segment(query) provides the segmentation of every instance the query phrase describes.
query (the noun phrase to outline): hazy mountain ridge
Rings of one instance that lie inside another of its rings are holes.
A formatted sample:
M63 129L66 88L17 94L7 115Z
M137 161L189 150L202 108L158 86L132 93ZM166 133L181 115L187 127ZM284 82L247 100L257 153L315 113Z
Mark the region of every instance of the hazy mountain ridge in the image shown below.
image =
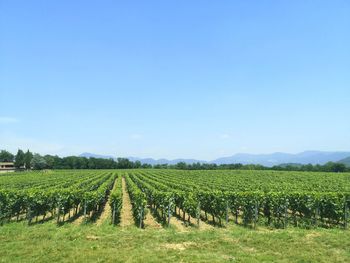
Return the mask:
M348 158L345 158L337 162L344 164L349 167L350 167L350 157L346 157Z
M81 154L80 153L79 157L94 158L110 159L112 159L116 160L116 157L109 155L103 155L91 153L85 152Z
M220 158L213 161L211 163L222 164L232 163L253 164L259 164L267 166L279 165L284 163L313 164L324 164L331 161L336 162L340 160L350 156L350 152L333 152L311 151L306 151L300 153L294 154L284 153L260 154L238 154L228 157Z
M126 157L131 161L139 161L143 164L145 163L154 165L159 164L176 164L180 162L184 162L188 164L197 163L209 163L206 161L194 159L172 159L174 160L162 159L144 158L130 157Z
M210 161L206 161L194 159L175 159L171 160L165 159L141 158L133 157L125 157L132 161L140 161L142 164L145 163L154 165L159 164L175 164L179 162L184 162L188 164L197 163L197 162L202 163L229 164L235 163L250 164L260 164L266 166L270 166L290 163L297 164L319 164L321 165L331 161L334 162L340 162L344 161L350 166L350 152L334 152L312 151L305 151L300 153L294 154L278 152L269 154L251 154L239 153L228 157L224 157L220 158ZM90 157L111 159L116 159L115 157L107 155L101 155L90 153L84 153L79 156L88 158Z

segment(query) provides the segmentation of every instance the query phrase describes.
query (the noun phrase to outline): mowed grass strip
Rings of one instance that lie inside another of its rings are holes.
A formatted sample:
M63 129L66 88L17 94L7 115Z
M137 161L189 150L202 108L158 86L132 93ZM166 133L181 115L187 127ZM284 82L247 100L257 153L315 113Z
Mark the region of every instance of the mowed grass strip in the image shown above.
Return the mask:
M290 228L283 230L271 230L264 228L253 230L236 226L230 226L225 229L216 229L208 231L200 231L178 232L172 228L156 229L151 228L143 230L131 225L127 231L122 231L122 227L105 224L98 226L92 224L78 226L71 224L66 224L60 227L49 223L34 225L29 227L23 222L18 223L10 223L0 227L1 262L143 262L258 262L350 262L350 235L349 230L331 229L322 229L308 230L297 228Z
M113 185L113 187L110 192L108 196L107 200L104 205L102 211L100 215L97 219L95 223L96 223L97 226L103 225L101 224L105 223L111 223L112 214L112 210L110 206L110 200L111 196L110 195L112 191L113 191L116 186L116 180Z
M121 216L120 220L121 220L120 224L123 228L124 227L130 226L135 224L132 213L132 205L131 203L129 194L127 190L127 187L124 176L122 179L123 198L122 208L121 212Z

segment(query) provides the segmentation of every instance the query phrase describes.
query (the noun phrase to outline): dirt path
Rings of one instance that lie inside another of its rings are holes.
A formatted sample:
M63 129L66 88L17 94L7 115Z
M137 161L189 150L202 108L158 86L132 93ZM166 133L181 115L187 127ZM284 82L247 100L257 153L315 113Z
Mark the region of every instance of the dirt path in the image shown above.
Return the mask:
M149 211L146 216L145 220L144 221L145 228L148 229L146 228L158 229L162 228L161 224L159 224L153 216L151 212L152 211Z
M46 222L51 221L54 219L53 214L52 216L51 212L47 212L44 218L44 215L39 215L38 217L34 216L32 218L31 224L37 224ZM20 220L27 220L26 215L21 215Z
M84 214L83 216L80 210L81 210L81 205L79 205L78 214L77 216L76 214L76 218L74 218L71 222L71 224L76 225L81 225L83 223L84 219Z
M111 219L112 210L109 203L110 199L110 195L109 195L107 200L105 204L104 205L102 212L100 216L96 221L96 225L98 226L102 225L102 223L108 220L112 220ZM112 192L116 186L116 184L114 181L114 185L111 191Z
M127 191L127 187L126 184L125 179L123 176L122 180L123 198L121 214L121 221L120 225L123 227L126 227L134 224L134 222L132 212L132 206L129 195Z
M74 220L71 222L73 225L81 225L82 224L84 220L84 216L82 215L79 216Z
M172 216L170 220L170 225L174 226L179 232L188 232L189 230L189 228L184 225L184 223L175 216Z
M199 223L199 228L197 229L202 230L211 230L215 228L211 225L207 223L202 220L200 220ZM198 226L197 221L197 219L191 217L190 220L190 225L193 226L197 227ZM180 218L183 218L183 211L180 209L178 209ZM187 219L188 219L188 215L186 215L186 222L188 222Z

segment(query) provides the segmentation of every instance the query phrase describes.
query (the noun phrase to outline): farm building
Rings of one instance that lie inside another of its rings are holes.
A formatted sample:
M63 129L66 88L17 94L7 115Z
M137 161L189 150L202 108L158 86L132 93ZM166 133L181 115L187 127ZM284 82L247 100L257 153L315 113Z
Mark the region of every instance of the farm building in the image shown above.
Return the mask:
M0 172L11 172L15 171L15 167L13 162L0 162Z

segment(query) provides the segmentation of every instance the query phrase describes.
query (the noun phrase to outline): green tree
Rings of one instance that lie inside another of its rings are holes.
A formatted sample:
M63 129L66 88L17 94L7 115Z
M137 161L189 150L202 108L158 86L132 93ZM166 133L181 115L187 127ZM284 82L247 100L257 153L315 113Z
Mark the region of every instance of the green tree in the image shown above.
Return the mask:
M28 149L27 152L25 154L25 162L24 160L25 168L27 169L31 169L31 163L33 156L33 155Z
M55 164L56 156L49 155L45 155L44 158L46 162L47 166L45 167L48 169L53 169Z
M25 162L25 153L21 150L19 149L15 157L15 162L14 164L16 168L20 168L24 166Z
M33 169L37 170L41 170L46 168L47 166L47 164L45 158L38 154L34 154L34 155L31 161L31 165L33 168Z
M95 163L96 158L90 157L88 160L88 168L91 169L96 169L96 161Z
M329 162L327 163L323 166L323 170L327 172L345 172L346 170L346 166L344 164L340 163Z
M134 168L141 168L142 165L140 161L138 160L134 162Z
M0 153L0 162L12 162L14 159L14 155L11 153L5 150L1 150Z
M184 170L188 168L187 164L184 162L178 162L176 165L176 169L180 169Z
M129 169L133 167L133 163L128 160L130 159L124 158L117 158L117 168L120 169Z

